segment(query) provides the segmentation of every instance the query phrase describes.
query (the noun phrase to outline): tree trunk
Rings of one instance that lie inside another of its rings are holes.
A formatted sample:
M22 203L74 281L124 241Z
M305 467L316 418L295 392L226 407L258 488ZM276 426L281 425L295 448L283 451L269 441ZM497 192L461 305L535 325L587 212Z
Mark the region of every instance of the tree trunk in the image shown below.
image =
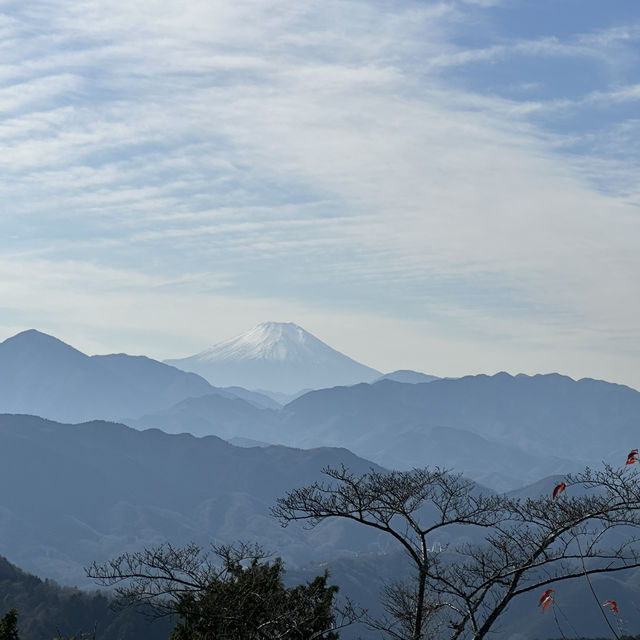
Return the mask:
M424 569L420 566L418 574L418 589L413 631L412 640L422 640L423 636L422 631L424 616L424 607L425 591L426 575Z

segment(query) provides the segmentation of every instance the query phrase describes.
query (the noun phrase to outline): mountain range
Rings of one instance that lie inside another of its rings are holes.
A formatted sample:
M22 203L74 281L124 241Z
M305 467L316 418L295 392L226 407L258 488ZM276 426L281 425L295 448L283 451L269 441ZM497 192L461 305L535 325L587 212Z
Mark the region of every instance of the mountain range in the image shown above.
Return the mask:
M310 531L296 525L283 529L269 514L269 507L286 492L319 479L322 467L345 465L357 475L375 466L343 449L300 450L277 446L238 449L215 437L196 438L188 434L170 435L157 430L139 431L115 423L93 422L76 425L61 424L30 416L0 415L0 448L5 462L0 468L0 545L9 559L39 574L88 587L82 567L170 540L176 546L194 541L205 547L212 542L255 541L285 559L289 581L297 584L328 568L342 595L350 597L377 614L379 593L385 581L401 579L407 573L406 558L390 538L342 520L325 521ZM500 622L513 640L552 636L554 628L549 616L541 617L535 593L518 599ZM580 633L607 633L596 609L583 607L590 591L581 580L561 587L562 611ZM630 615L640 594L637 571L620 577L614 575L593 579L594 588L612 598ZM440 540L443 545L481 541L484 531L459 530ZM549 478L514 494L520 497L548 495L558 478ZM0 559L0 593L5 568L11 580L26 579ZM438 514L435 505L429 505L420 513L430 521ZM46 589L34 578L29 585L44 596ZM96 615L103 616L104 603L96 601ZM16 603L19 594L12 590L8 602ZM351 639L358 630L349 630L342 637ZM74 602L78 606L88 605L77 595Z
M510 490L549 475L581 470L587 465L596 466L605 461L615 464L637 445L636 417L640 411L640 393L628 387L587 379L577 381L557 374L529 376L502 373L432 381L428 383L400 383L385 379L375 383L333 388L308 392L278 410L259 408L246 402L226 401L211 395L187 399L167 409L126 422L138 428L156 427L172 433L188 431L199 435L216 434L225 439L242 438L257 442L279 443L302 448L325 446L345 447L388 468L406 469L428 465L440 465L463 472L478 482L497 490Z
M0 343L0 411L10 413L31 413L58 420L79 421L97 418L113 419L122 416L136 415L154 407L159 410L187 397L199 396L213 391L210 385L201 377L172 368L145 357L133 357L122 354L90 357L54 337L30 329Z
M334 554L379 550L375 536L362 536L356 525L330 521L310 534L294 527L283 529L268 513L275 500L291 488L318 480L322 467L345 465L361 473L373 465L344 449L325 448L304 450L275 446L260 448L239 448L213 436L198 439L189 434L170 435L156 429L139 431L120 424L97 421L75 425L62 424L32 416L0 414L0 547L9 560L36 574L55 578L66 584L89 586L82 568L88 564L170 540L178 545L193 541L204 546L241 540L257 541L293 563L326 560Z
M283 556L294 578L328 565L343 592L374 608L383 578L401 579L403 562L388 540L343 521L327 521L309 532L294 526L283 529L268 514L277 497L320 478L322 467L345 465L358 474L379 465L400 469L438 465L462 472L489 488L521 497L548 494L566 473L605 461L619 466L636 445L640 393L628 387L590 379L575 380L558 374L512 376L505 373L446 379L406 370L384 374L337 360L297 326L267 323L250 339L227 342L227 363L240 363L216 387L199 375L145 357L120 354L89 356L51 336L30 330L0 343L0 413L0 511L0 546L7 557L34 573L88 587L82 566L169 540L177 544L253 540ZM514 640L554 634L546 619L540 619L536 605L522 597L503 619ZM631 611L638 594L636 573L624 580L610 576L594 581ZM315 351L327 353L325 388L293 393L278 375L297 369L300 386L319 384L322 378L312 378ZM294 398L282 406L283 392L257 393L241 371L254 372L257 360ZM564 590L564 610L579 621L579 629L596 630L598 621L580 613L586 594L581 584ZM356 383L339 385L329 375L332 361L351 369Z
M440 379L439 377L418 372L411 370L398 370L384 375L373 381L378 382L385 379L403 383L415 384L429 382Z
M627 452L638 445L637 417L640 413L640 393L628 387L590 379L575 380L558 374L528 376L500 373L493 376L480 375L438 380L421 384L405 384L384 380L372 385L362 384L347 388L341 387L310 392L286 405L281 412L283 423L281 430L288 442L297 446L316 446L321 442L326 445L346 447L387 467L407 468L438 464L462 471L483 484L504 490L532 482L546 475L577 470L606 461L615 464L626 459Z
M0 413L28 413L62 421L79 422L98 418L116 420L162 410L185 399L211 394L231 400L241 397L247 402L263 407L279 408L279 404L267 396L241 388L235 390L212 387L204 378L146 357L118 354L89 356L54 337L34 330L26 330L0 343Z
M239 387L215 388L200 376L142 356L119 354L90 357L55 338L32 330L21 333L0 344L0 412L33 414L69 423L100 419L120 421L139 429L158 428L170 433L191 433L199 436L212 435L247 445L272 443L298 447L341 446L386 467L403 469L436 464L462 471L471 478L500 491L528 484L548 475L578 470L604 461L615 462L637 445L635 424L640 410L640 393L628 387L590 379L576 380L556 374L530 376L505 374L471 376L455 379L439 379L416 372L401 371L381 377L376 382L314 390L301 395L284 406L265 395Z

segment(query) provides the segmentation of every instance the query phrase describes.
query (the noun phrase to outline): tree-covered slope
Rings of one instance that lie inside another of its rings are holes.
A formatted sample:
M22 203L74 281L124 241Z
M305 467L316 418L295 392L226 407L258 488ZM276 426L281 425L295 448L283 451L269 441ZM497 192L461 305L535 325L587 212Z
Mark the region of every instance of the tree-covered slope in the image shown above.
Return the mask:
M97 639L114 640L166 640L171 626L169 619L151 621L140 612L133 609L115 610L109 597L103 593L90 593L58 585L50 580L42 580L23 571L0 555L0 617L13 607L18 608L18 628L21 640L52 640L55 636L68 637L86 632L95 633Z
M102 561L119 554L166 541L182 544L193 541L203 545L249 540L261 543L269 550L277 550L287 562L325 559L336 553L359 551L363 544L371 550L377 546L373 536L364 539L350 527L335 522L308 535L281 527L268 513L277 498L291 488L317 480L323 466L344 464L362 472L373 464L343 449L302 450L276 446L257 448L237 448L214 436L197 438L189 434L171 435L158 430L138 431L120 424L95 421L77 425L67 425L25 415L0 415L0 548L14 562L39 575L50 576L66 584L87 585L82 567L94 561Z

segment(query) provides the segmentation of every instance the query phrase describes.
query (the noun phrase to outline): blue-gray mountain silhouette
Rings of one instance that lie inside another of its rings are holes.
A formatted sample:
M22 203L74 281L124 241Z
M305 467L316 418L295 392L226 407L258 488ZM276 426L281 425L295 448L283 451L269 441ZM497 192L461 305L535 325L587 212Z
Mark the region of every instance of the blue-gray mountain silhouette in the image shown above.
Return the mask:
M81 585L84 565L169 540L178 545L193 540L203 545L239 540L255 540L287 560L287 567L321 562L331 570L332 580L341 586L341 593L375 609L383 578L398 579L405 577L403 557L393 542L353 523L329 520L311 531L293 526L283 529L267 512L276 499L291 489L317 480L322 466L345 464L357 474L366 471L373 465L343 449L324 448L307 451L278 447L240 449L215 437L197 438L190 435L169 435L157 430L140 432L118 424L101 422L65 425L30 416L0 415L0 448L4 461L0 468L0 532L4 553L9 559L42 576ZM522 632L524 637L549 637L547 620L540 616L535 595L519 598L501 622L501 628ZM580 582L562 587L562 609L580 632L599 629L597 616L583 612L587 586ZM610 576L594 583L597 590L618 600L620 606L631 612L639 594L636 573L620 577ZM549 478L535 487L521 490L522 496L548 492L558 478ZM463 530L464 541L479 541L485 533ZM301 573L293 570L290 575L295 582L304 579ZM460 542L455 535L444 542ZM317 575L317 564L308 570Z
M228 543L240 540L253 540L291 561L325 560L335 554L379 550L376 535L363 537L357 526L329 522L310 534L296 527L284 529L268 513L275 500L292 488L318 480L322 467L344 464L362 473L374 465L344 449L321 448L307 451L283 447L237 448L216 437L197 438L189 434L170 435L158 430L139 431L120 424L97 421L75 425L61 424L34 416L0 415L0 540L4 555L20 566L39 575L55 578L65 584L89 585L82 568L94 561L104 561L126 551L134 551L168 540L180 545L193 541L207 547L211 542Z
M580 469L589 463L625 461L628 451L638 445L637 419L640 414L640 393L628 387L590 379L575 380L556 374L530 376L501 373L494 376L481 375L438 380L423 384L405 384L384 380L374 384L314 391L295 400L284 407L286 433L299 446L312 446L320 442L333 446L344 446L383 465L410 467L438 463L460 470L484 484L503 489L534 481L546 475Z
M281 415L279 410L258 407L238 397L227 397L216 394L209 394L204 396L186 399L166 409L139 417L124 420L127 425L140 429L157 428L169 433L190 433L197 436L214 435L226 440L231 440L239 437L264 442L278 443L285 442L280 433Z
M117 355L89 357L53 337L29 330L0 343L0 411L29 413L71 422L96 418L121 420L138 428L158 427L168 432L215 435L238 442L278 443L296 447L341 446L385 466L397 468L438 464L453 468L494 489L507 490L551 474L580 469L586 464L625 459L628 451L636 446L637 417L640 413L640 393L628 387L587 379L577 381L557 374L532 376L484 375L408 384L386 379L373 383L308 392L282 408L265 396L240 389L215 389L201 377L143 357ZM279 342L275 339L270 346L277 351Z
M441 379L437 376L434 376L411 370L406 370L398 370L385 374L373 382L377 382L384 379L404 383L416 384L421 383L430 382L434 380Z
M544 476L582 469L586 464L597 465L603 460L614 463L636 446L637 417L640 413L640 393L628 387L589 379L576 381L562 375L512 376L503 373L492 376L483 375L413 384L383 380L375 383L319 390L302 395L279 411L262 410L237 402L226 409L214 397L187 399L172 407L129 423L138 427L158 427L171 432L192 431L200 435L215 434L228 439L236 437L301 447L324 446L342 446L387 467L405 469L416 466L441 465L461 471L482 484L503 491L535 481Z
M238 396L229 390L213 388L203 377L186 372L143 356L131 356L124 354L89 356L54 337L34 330L27 330L0 343L0 413L27 413L70 422L76 422L94 419L120 419L124 417L134 417L168 408L184 399L214 393L231 401ZM241 390L244 400L263 406L275 404L272 400L262 395Z

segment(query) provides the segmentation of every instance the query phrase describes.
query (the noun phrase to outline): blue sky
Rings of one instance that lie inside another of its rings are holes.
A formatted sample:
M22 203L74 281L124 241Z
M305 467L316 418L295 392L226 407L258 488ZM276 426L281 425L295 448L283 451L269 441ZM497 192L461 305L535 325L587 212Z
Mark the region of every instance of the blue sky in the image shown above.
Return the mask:
M640 8L636 1L562 0L335 1L303 4L297 0L122 0L0 1L0 339L34 326L91 353L123 351L161 358L188 355L267 320L294 321L345 353L379 369L411 368L442 375L503 371L530 373L552 371L603 378L640 387L637 277L640 273Z

